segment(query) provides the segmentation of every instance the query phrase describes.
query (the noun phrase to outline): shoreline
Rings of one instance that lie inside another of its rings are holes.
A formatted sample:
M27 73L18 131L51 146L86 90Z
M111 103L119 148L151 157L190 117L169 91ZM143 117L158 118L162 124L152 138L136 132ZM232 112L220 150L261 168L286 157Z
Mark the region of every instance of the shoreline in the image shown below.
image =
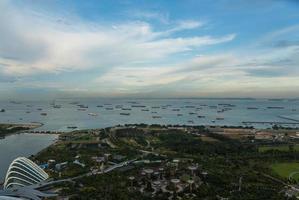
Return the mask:
M38 122L32 122L28 123L0 123L0 138L6 138L4 137L10 135L14 134L18 134L21 133L25 131L29 131L43 126L45 124Z
M295 138L297 136L299 140L299 127L293 128L288 128L280 127L279 129L267 128L256 128L252 126L229 126L225 125L221 126L203 125L177 125L179 124L174 125L168 124L169 125L161 124L125 124L121 125L109 126L102 128L79 129L65 132L61 131L47 131L27 132L30 134L55 134L59 136L56 141L33 156L36 156L50 147L57 145L59 142L64 140L59 137L64 134L67 136L77 132L79 133L82 132L89 132L103 130L107 129L128 128L143 128L156 127L168 129L172 129L179 128L177 129L188 128L192 128L203 127L213 133L219 134L225 136L233 136L237 135L241 137L250 135L254 136L262 134L271 135L275 135L281 133L282 131L291 135Z
M23 156L28 158L32 156L32 155L36 156L35 155L39 154L39 152L44 151L49 147L54 144L58 141L59 134L53 135L55 134L35 134L23 132L17 132L19 133L14 133L6 135L3 139L0 139L0 143L4 145L0 147L1 151L1 155L3 156L0 156L2 160L0 167L1 172L0 179L0 186L1 188L1 184L5 177L6 171L12 160L13 160L18 157ZM19 144L23 148L15 147L14 147L14 144ZM7 149L8 153L4 153Z
M64 134L68 135L77 132L93 131L122 127L132 127L141 128L144 126L148 127L155 126L162 127L167 129L172 128L188 128L203 127L212 132L215 133L227 136L236 135L242 136L247 135L256 135L261 133L266 134L264 133L271 134L277 134L282 131L286 132L295 136L299 138L299 127L287 129L283 128L283 127L277 130L272 128L256 128L252 126L229 126L225 125L221 126L201 125L177 125L179 124L174 125L154 124L125 124L121 125L109 126L104 128L100 128L80 129L69 131L52 131L40 130L34 131L34 129L43 126L43 123L36 122L32 123L21 123L23 124L12 123L0 124L0 125L14 125L26 127L32 127L27 130L21 130L17 132L4 135L4 137L9 135L25 133L29 134L52 135L56 135L58 136L53 143L31 156L37 157L41 152L43 152L50 147L57 145L61 141L60 136Z

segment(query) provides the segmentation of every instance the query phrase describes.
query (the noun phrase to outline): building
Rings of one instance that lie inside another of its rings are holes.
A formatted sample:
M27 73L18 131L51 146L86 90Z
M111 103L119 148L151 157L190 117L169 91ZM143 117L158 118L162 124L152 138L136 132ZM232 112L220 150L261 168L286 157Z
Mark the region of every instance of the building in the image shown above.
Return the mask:
M57 181L47 182L49 177L47 173L43 171L40 167L30 160L24 157L19 157L14 160L10 165L7 172L2 190L0 190L0 200L16 200L20 199L37 200L42 200L42 199L55 197L58 195L51 191L47 191L49 185L55 184ZM63 181L58 181L59 182Z
M32 185L43 182L44 181L49 178L48 174L41 168L33 162L30 160L24 157L19 157L14 160L10 165L7 172L5 179L4 185L4 189L12 188L17 187L22 187Z
M0 200L23 200L20 198L12 197L4 196L0 196Z

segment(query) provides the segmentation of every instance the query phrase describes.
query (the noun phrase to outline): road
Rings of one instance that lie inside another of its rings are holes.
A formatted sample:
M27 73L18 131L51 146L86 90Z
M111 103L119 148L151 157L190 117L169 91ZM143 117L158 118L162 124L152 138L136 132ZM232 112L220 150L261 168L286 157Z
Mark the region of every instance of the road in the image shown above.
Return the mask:
M93 172L89 172L85 174L80 175L75 177L59 180L43 183L40 184L39 187L44 187L50 185L59 183L64 182L72 182L76 180L80 179L84 177L87 177L102 174L108 173L118 168L120 168L128 165L132 163L138 159L133 159L131 160L122 162L109 167L102 172L103 171L98 171L94 173Z

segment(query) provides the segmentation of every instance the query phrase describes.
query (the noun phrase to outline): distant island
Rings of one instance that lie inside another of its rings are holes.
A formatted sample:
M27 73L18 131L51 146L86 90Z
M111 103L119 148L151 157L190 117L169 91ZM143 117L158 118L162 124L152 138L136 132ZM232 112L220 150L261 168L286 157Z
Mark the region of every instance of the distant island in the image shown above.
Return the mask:
M0 137L3 137L10 134L14 134L20 132L22 132L28 130L34 129L43 125L40 123L26 123L22 124L16 123L7 123L5 124L0 124Z

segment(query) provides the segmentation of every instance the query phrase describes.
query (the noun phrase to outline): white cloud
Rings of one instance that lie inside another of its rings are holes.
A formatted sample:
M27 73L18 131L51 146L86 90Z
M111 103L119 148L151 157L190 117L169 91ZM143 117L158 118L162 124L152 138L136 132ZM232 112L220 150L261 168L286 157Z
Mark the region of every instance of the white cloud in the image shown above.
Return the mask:
M94 68L108 68L135 63L157 61L168 57L173 54L191 50L196 47L221 43L230 41L235 38L233 34L217 38L210 36L200 36L175 38L171 37L170 32L175 32L180 30L197 28L200 24L199 22L191 21L180 22L177 28L163 31L154 31L151 25L145 22L129 22L121 24L116 24L112 26L97 24L90 24L85 22L79 21L75 23L66 25L53 17L46 17L38 19L33 15L10 6L9 4L2 3L0 9L1 16L0 19L1 35L0 40L0 61L5 65L2 68L2 73L21 76L42 73L59 73L64 71L83 70Z
M126 87L129 91L137 93L154 93L167 96L171 95L183 96L214 95L218 96L234 94L236 96L264 96L278 95L283 92L292 96L299 95L297 88L299 87L299 81L298 54L294 53L292 48L259 51L244 56L242 52L232 52L225 54L205 55L201 55L188 60L182 61L173 65L159 65L136 69L134 68L117 68L98 78L95 82L106 87L110 86L111 91L117 92L122 87Z
M192 29L198 28L203 26L205 23L200 21L188 20L180 20L182 21L178 21L177 26L174 28L170 30L173 31L178 31Z
M204 53L200 47L225 43L234 40L237 35L231 34L215 37L208 35L202 35L184 36L181 32L200 28L206 24L202 22L190 20L172 22L167 18L164 30L157 31L150 22L140 21L135 21L113 24L98 24L77 20L62 20L58 17L38 13L39 19L35 14L17 9L5 1L0 1L0 82L10 84L19 88L25 87L32 88L48 88L67 92L106 93L114 94L151 93L173 94L178 96L186 94L195 95L199 93L204 94L225 93L230 94L244 91L260 93L267 91L279 92L279 89L287 91L295 91L299 86L299 71L298 67L299 49L297 44L281 48L268 48L260 49L255 46L238 51L223 52L198 56L175 59L187 52L193 55L199 52ZM66 71L79 72L74 75L80 76L83 70L96 70L98 78L83 82L68 81L34 80L35 75L46 74L62 74ZM257 43L272 42L298 30L298 26L291 26L271 33ZM156 14L144 13L143 18L162 18L163 14ZM32 77L32 79L21 79L25 77ZM274 85L280 83L278 87Z
M131 90L143 90L144 88L161 86L165 85L182 80L184 77L184 75L178 74L170 76L169 75L172 70L172 68L163 67L165 68L149 67L134 68L126 67L120 67L112 70L100 77L95 80L95 84L96 83L102 86L110 86L110 88L114 86L118 88L120 87L124 87Z

